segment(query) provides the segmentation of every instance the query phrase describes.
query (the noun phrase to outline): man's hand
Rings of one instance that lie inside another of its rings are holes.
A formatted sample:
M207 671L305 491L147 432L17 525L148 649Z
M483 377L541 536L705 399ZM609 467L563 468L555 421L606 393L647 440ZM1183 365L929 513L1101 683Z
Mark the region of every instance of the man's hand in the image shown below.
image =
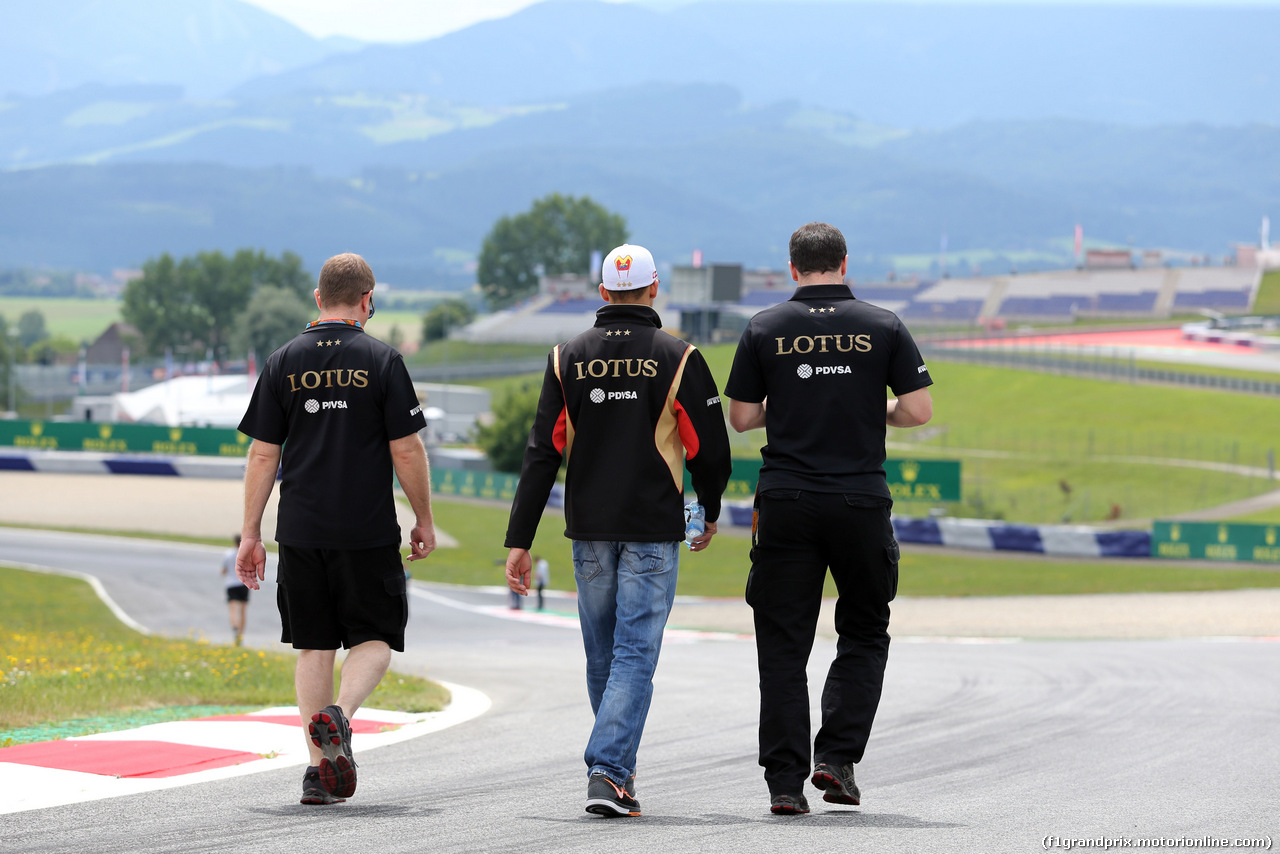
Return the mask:
M409 562L426 558L436 547L436 540L433 525L429 523L425 524L418 523L410 530L410 545L411 553L408 557Z
M691 541L690 550L695 552L705 550L709 544L712 538L717 532L717 525L713 522L706 522L704 532L693 540Z
M251 589L256 590L260 589L259 581L265 579L266 552L261 537L242 536L236 559L236 573L242 583Z
M521 548L511 548L506 563L505 576L509 588L518 594L527 596L529 592L528 586L530 581L532 563L529 551Z

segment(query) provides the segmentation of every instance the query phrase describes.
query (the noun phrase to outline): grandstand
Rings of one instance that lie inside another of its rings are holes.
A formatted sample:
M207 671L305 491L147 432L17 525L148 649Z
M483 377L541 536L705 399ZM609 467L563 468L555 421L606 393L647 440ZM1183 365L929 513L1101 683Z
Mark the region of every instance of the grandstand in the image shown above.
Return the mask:
M595 311L605 304L598 296L593 299L581 298L561 299L543 295L512 307L480 318L468 326L452 333L449 337L481 343L523 343L551 345L571 338L594 325ZM655 306L665 325L679 326L679 312L668 309L666 295L660 295Z
M1067 270L1013 275L922 281L851 283L855 297L886 308L916 325L958 325L998 319L1013 322L1070 322L1078 318L1158 319L1201 311L1225 314L1245 314L1252 304L1262 274L1258 268L1242 266L1190 267ZM468 340L492 342L555 343L569 338L594 324L594 311L604 303L595 296L565 288L559 281L555 289L514 308L484 317L455 335ZM747 320L760 310L790 298L794 287L785 272L743 271L741 292L736 299L700 305L673 302L666 292L660 294L656 305L667 329L680 329L683 317L691 332L700 333L708 321L711 328L701 338L735 337Z
M1241 267L1174 267L1130 270L1078 270L940 281L925 288L899 313L907 319L945 321L996 317L1014 321L1071 321L1078 317L1125 317L1139 319L1159 319L1174 313L1206 309L1224 313L1247 312L1259 280L1259 270ZM982 300L982 305L975 311L974 300Z

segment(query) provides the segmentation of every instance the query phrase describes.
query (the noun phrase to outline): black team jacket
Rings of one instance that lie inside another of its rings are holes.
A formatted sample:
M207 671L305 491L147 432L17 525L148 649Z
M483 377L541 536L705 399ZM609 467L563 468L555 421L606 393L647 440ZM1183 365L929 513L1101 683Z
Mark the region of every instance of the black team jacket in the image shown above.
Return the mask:
M698 501L706 508L706 521L717 522L731 467L728 439L719 393L703 356L695 347L661 330L659 316L651 307L633 304L609 304L598 310L595 326L551 351L510 517L505 547L529 549L563 458L568 460L565 488L565 536L577 540L659 542L684 540L683 468L687 465Z

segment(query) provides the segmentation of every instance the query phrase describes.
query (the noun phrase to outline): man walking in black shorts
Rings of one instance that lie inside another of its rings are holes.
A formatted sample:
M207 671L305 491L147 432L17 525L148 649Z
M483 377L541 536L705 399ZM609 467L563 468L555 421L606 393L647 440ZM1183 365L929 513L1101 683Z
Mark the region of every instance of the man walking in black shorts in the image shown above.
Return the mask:
M889 603L897 593L898 549L890 520L891 500L884 471L886 426L909 427L926 423L932 415L929 374L908 331L894 313L855 299L844 279L848 267L844 236L829 224L811 223L794 232L790 241L790 273L798 285L792 299L756 314L742 335L725 390L731 426L739 432L764 426L767 437L757 489L757 512L746 597L754 612L761 694L760 759L775 815L808 813L802 782L810 775L810 718L806 666L813 643L826 572L829 567L838 591L835 620L839 641L822 695L821 728L812 743L812 782L830 803L859 804L853 766L862 759L879 701L889 645ZM886 386L898 397L886 402Z
M329 804L351 797L357 785L349 719L378 685L390 662L391 650L403 651L408 606L392 483L393 470L414 511L409 560L423 559L435 548L427 457L418 433L426 422L399 352L366 334L362 327L373 314L374 273L360 256L344 253L325 262L315 294L320 317L268 358L239 429L253 439L246 463L244 524L235 570L244 583L255 590L266 573L260 522L279 470L281 485L276 538L279 544L278 604L282 620L282 640L299 650L295 682L301 720L308 733L311 762L304 775L302 804ZM336 703L333 675L337 647L348 648Z

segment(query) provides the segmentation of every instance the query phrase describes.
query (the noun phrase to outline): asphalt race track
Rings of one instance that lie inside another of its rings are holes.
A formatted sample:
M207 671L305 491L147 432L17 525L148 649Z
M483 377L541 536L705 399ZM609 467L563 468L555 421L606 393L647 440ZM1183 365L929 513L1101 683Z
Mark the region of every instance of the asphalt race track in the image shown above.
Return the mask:
M1026 852L1056 848L1054 840L1113 839L1112 848L1159 836L1186 850L1217 850L1177 839L1274 839L1280 833L1280 643L1245 640L1112 641L979 643L894 641L881 711L867 757L857 768L863 807L830 807L810 788L812 815L774 818L754 755L757 700L751 640L667 640L637 775L643 818L607 820L584 813L585 769L580 758L589 726L580 639L571 625L508 618L501 593L415 584L407 648L393 667L478 688L493 700L492 711L459 727L359 755L359 790L351 802L324 808L298 805L299 775L291 769L70 806L0 815L0 852L502 852ZM35 564L93 573L130 616L157 633L226 639L225 607L216 568L222 549L0 528L0 563ZM267 584L250 604L248 643L276 646L273 588ZM815 697L833 644L820 640L810 674Z

